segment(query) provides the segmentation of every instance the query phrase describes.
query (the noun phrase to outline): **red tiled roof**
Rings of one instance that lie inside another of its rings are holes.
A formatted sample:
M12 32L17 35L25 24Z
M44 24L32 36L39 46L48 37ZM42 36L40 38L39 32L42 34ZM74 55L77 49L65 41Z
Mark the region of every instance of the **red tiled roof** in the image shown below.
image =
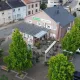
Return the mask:
M41 0L22 0L27 4L40 1Z

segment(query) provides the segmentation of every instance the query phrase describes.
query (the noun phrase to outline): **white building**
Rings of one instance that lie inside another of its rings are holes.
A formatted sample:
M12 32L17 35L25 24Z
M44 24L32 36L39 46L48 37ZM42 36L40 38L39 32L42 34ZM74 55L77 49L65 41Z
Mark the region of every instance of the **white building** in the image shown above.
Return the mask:
M34 14L35 14L40 11L40 0L22 0L26 6L27 10L26 16L27 15L28 16Z
M12 9L11 8L6 2L2 1L0 3L0 25L6 23L12 22L13 21L12 14Z
M47 8L48 7L52 7L58 5L60 5L60 1L64 2L62 3L63 5L69 0L48 0Z
M72 8L71 9L74 13L74 11L80 9L80 0L73 0L75 1L71 1L73 2L68 6Z
M26 16L26 5L20 0L15 0L11 1L13 0L9 1L11 0L7 1L8 5L12 8L13 12L13 20L15 20L24 19Z

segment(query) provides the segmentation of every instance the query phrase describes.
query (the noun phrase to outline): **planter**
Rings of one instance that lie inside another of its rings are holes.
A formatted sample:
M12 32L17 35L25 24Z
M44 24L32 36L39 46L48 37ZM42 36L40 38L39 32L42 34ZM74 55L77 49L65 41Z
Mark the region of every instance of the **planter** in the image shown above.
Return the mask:
M27 75L27 73L25 72L20 73L22 74L17 73L15 77L19 78L20 79L24 79Z

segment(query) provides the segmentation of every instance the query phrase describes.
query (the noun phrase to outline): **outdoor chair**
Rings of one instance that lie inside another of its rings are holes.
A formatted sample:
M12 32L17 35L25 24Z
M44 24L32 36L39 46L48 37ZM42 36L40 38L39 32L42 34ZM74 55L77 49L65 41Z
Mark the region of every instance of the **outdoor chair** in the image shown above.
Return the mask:
M3 70L9 72L9 69L5 66L1 66L1 70Z

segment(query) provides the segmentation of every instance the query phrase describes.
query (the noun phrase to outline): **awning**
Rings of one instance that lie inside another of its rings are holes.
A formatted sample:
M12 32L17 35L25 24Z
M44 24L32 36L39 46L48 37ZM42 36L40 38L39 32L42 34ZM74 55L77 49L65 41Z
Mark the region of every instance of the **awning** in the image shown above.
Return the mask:
M35 35L34 36L34 37L39 38L43 37L46 33L47 35L47 32L45 31L41 31Z

